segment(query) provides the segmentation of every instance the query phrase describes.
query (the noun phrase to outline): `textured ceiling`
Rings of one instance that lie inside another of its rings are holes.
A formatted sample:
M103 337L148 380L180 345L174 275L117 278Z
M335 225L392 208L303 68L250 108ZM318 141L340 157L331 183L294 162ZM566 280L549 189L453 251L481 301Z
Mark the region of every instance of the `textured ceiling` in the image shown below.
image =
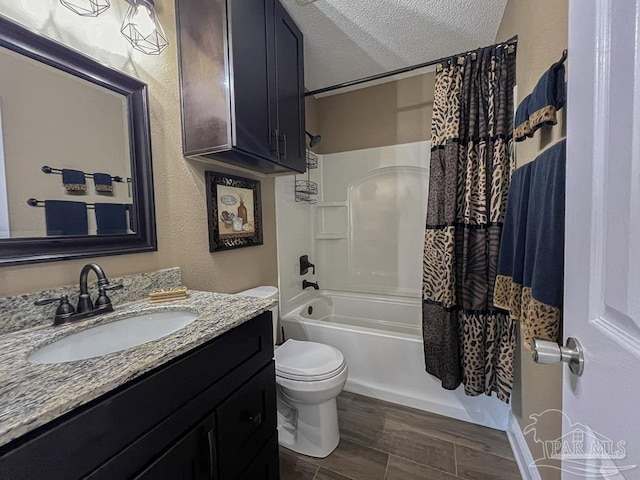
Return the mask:
M305 35L305 86L309 91L437 59L494 43L507 0L319 0L302 6L295 0L281 0Z

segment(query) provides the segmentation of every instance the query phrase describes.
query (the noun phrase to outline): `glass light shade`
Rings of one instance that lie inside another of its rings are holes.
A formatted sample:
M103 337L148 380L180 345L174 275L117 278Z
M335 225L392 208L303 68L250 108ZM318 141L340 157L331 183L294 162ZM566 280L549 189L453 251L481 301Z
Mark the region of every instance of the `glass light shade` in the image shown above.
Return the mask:
M110 0L60 0L61 4L80 16L95 17L107 10L110 6Z
M125 16L121 30L122 34L127 38L134 48L146 54L153 55L159 55L169 44L161 25L158 20L152 1L148 0L129 0L131 4Z

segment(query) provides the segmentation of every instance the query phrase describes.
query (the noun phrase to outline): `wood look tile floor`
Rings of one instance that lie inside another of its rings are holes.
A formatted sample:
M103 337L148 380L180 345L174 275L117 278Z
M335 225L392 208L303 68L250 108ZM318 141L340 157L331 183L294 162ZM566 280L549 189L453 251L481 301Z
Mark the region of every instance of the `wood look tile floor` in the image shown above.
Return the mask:
M343 392L338 398L338 409L341 434L341 441L337 449L325 459L318 459L297 454L280 447L281 480L522 480L505 433L465 422L351 393Z

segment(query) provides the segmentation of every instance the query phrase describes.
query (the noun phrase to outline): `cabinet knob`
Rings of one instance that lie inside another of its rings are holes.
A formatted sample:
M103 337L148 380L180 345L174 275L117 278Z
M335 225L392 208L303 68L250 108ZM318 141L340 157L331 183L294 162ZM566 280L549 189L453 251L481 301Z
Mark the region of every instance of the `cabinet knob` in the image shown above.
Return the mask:
M262 415L263 414L259 413L253 415L248 412L246 412L245 417L246 421L252 423L255 427L259 426L262 422Z

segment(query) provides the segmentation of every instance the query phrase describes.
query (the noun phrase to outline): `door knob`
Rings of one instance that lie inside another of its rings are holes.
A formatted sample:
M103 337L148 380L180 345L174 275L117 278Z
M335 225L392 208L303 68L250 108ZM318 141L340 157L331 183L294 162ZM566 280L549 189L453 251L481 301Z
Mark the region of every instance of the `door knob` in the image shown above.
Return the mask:
M567 363L571 372L576 375L580 376L584 370L584 354L581 344L574 337L569 337L566 342L566 346L560 346L554 342L538 339L534 339L532 343L532 355L534 362L541 364L555 364L563 362Z

